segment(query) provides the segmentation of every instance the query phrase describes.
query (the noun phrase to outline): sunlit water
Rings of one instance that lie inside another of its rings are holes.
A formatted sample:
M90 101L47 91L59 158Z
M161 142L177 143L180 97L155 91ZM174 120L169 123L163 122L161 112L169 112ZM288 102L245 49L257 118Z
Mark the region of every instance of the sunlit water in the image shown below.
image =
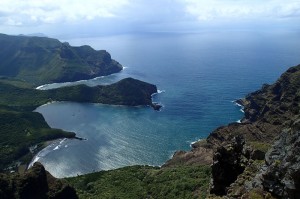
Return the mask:
M120 73L87 81L80 81L89 85L106 84L112 83L129 76L155 84L162 93L154 96L154 100L163 103L164 107L159 113L148 107L137 107L115 106L96 104L84 104L65 102L59 102L39 107L36 111L42 113L48 123L51 127L76 132L77 136L88 139L84 141L66 139L57 141L39 153L35 159L43 163L47 169L56 177L72 176L100 170L106 170L135 164L160 165L170 158L176 150L189 150L191 142L205 137L218 126L239 120L244 115L232 101L260 88L263 83L272 83L289 67L300 63L300 34L296 32L259 33L251 32L211 32L198 34L165 34L127 35L108 37L90 38L67 40L72 45L80 45L87 44L97 49L105 49L126 68ZM55 84L42 87L46 89L62 86Z

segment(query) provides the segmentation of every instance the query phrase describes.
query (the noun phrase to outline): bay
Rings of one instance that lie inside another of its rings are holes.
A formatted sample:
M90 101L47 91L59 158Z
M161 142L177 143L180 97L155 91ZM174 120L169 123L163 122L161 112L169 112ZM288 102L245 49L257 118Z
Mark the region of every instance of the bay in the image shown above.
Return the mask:
M148 107L137 107L115 106L96 104L83 104L67 102L59 102L39 107L36 111L42 113L48 123L51 127L76 132L77 136L88 139L84 141L66 139L57 141L39 153L35 159L43 163L48 171L57 177L73 176L95 171L112 169L135 164L160 165L170 158L176 150L189 150L191 142L207 137L210 132L219 126L238 121L244 115L232 101L260 88L263 83L272 83L289 67L300 63L300 32L277 31L265 32L233 31L229 32L215 31L189 34L164 33L132 34L90 38L79 38L64 40L73 45L90 45L96 49L105 49L126 68L119 73L108 76L80 82L91 86L101 84L110 84L126 77L132 77L155 84L161 92L154 96L154 101L160 102L164 106L161 111L157 112ZM42 89L47 89L76 83L46 85Z

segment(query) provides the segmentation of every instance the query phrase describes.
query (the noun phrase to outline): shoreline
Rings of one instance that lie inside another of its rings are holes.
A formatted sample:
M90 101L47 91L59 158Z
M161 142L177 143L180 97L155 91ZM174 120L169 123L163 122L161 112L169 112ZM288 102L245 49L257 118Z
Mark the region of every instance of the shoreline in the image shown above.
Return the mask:
M244 111L243 99L242 98L240 99L229 101L232 103L236 106L241 107L240 112L244 113L242 114L246 113ZM200 138L200 139L190 142L190 147L191 149L195 148L195 144L202 141L206 139L207 138ZM241 118L234 122L237 123L242 123L242 121L243 117ZM209 135L210 134L206 135L209 136Z
M45 146L34 155L34 156L28 164L26 170L30 168L34 163L39 161L38 160L39 158L35 161L35 159L39 154L40 152L44 150L52 144L55 143L57 143L56 146L55 146L54 145L52 150L56 147L60 145L56 142L60 141L66 139L66 138L61 139L62 138L48 141L45 142ZM170 153L170 158L160 165L149 165L147 166L159 167L163 167L164 164L170 159L172 159L178 150L174 150L174 151L171 155ZM191 141L189 142L189 146L191 149L195 148L193 145L201 141L207 139L205 138L202 138L198 139L194 140L196 141ZM129 107L126 105L115 105L96 103L91 103L89 104L100 105L110 106L123 107ZM238 103L238 100L237 100L230 101L236 105L236 106L243 107L242 105ZM55 101L42 105L42 106L54 103L62 103L65 101ZM157 95L161 93L163 93L166 91L160 91L158 88L158 92L152 94L151 96ZM139 106L128 106L130 107L141 108L146 106L141 105ZM84 138L80 138L76 137L74 138L67 138L68 139L74 139L85 140ZM111 169L109 170L113 170L115 169ZM149 106L151 105L146 105ZM155 103L154 101L153 103ZM50 150L49 152L51 152Z
M42 88L47 87L51 85L58 85L58 87L54 87L57 88L68 86L72 86L73 83L80 83L88 81L95 80L111 76L119 73L129 67L123 67L122 65L122 69L119 72L110 74L109 75L105 75L99 76L92 78L88 79L84 79L75 81L65 82L57 82L45 84L38 86L35 88L33 89L40 90L46 90L55 89L53 88L48 89L44 89ZM59 86L60 84L62 86ZM65 84L67 85L64 85Z
M21 164L18 168L19 171L19 167L23 165L23 166L25 165L26 166L25 171L31 168L34 164L36 161L37 163L40 158L45 156L40 156L39 158L39 154L45 150L45 149L53 147L54 148L45 154L46 155L52 151L52 150L56 150L60 148L56 148L62 145L66 140L78 140L83 141L88 139L85 138L77 137L76 134L74 138L69 138L63 137L65 138L60 138L52 140L45 141L45 142L41 144L43 145L39 147L40 149L41 150L37 150L34 154L33 152L33 156L30 161L31 162L24 163L26 164Z

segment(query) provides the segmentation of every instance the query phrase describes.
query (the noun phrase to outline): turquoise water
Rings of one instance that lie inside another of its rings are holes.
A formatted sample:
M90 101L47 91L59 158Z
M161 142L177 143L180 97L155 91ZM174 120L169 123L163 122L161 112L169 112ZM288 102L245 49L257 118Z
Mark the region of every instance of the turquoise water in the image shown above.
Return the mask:
M148 107L136 107L114 106L95 104L84 104L64 102L59 102L39 107L36 111L42 113L49 125L53 127L75 132L80 137L86 138L86 141L64 139L54 143L39 153L35 160L42 162L55 177L73 176L99 170L106 170L135 164L160 165L170 158L176 150L189 150L191 142L207 137L209 133L217 127L240 119L244 115L232 101L260 88L263 83L272 83L289 67L300 63L300 32L206 32L197 34L177 34L161 33L130 35L123 35L108 37L73 39L67 41L72 45L80 45L87 44L97 49L105 49L126 68L117 74L81 82L89 85L106 84L114 82L128 76L156 84L161 93L156 95L153 100L161 103L165 106L159 113ZM46 85L45 89L62 85Z

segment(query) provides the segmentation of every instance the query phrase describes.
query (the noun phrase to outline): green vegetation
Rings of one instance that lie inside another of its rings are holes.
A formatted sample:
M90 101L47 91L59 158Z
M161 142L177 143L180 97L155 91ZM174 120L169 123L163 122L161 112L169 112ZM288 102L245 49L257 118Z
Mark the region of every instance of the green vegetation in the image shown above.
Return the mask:
M114 61L106 51L96 51L88 46L72 47L67 43L62 43L55 39L39 37L11 36L0 34L0 42L5 47L0 49L0 172L19 162L21 164L30 162L34 154L33 150L37 151L43 147L46 141L64 137L75 138L75 133L50 128L41 114L32 111L37 107L46 103L56 101L68 101L90 103L98 103L135 106L140 105L151 105L155 109L159 109L159 105L153 105L151 101L151 94L157 92L156 86L130 78L125 79L111 85L91 87L80 85L49 90L37 90L32 88L38 85L55 82L75 81L81 79L87 79L120 71L122 67L118 62ZM162 168L146 166L133 166L109 171L103 171L66 179L76 190L80 198L158 198L206 198L211 171L210 166L184 166L168 168ZM44 198L57 196L57 198L76 198L74 189L65 184L64 180L58 181L44 171L42 165L37 164L24 174L0 174L0 198Z
M128 105L132 106L143 105L151 105L151 94L157 92L156 86L137 80L130 78L126 78L114 84L103 86L89 87L85 85L80 85L49 90L39 90L27 88L23 88L15 86L11 84L0 83L0 105L6 106L13 107L20 110L34 110L35 108L48 102L57 101L71 101L78 102L99 103L121 105Z
M40 114L31 112L39 106L54 101L66 101L109 104L124 105L151 105L151 94L157 91L156 86L130 78L124 79L117 83L106 86L89 87L84 85L80 85L44 91L33 89L35 86L47 83L57 82L72 81L83 79L87 79L102 75L106 75L121 71L122 67L119 63L112 59L109 53L104 50L97 51L88 46L72 47L67 43L62 43L56 39L43 37L11 36L0 33L0 43L4 47L0 49L0 162L0 171L6 168L15 161L27 162L31 158L33 154L29 153L29 147L33 145L42 146L44 141L65 137L74 137L75 133L69 133L59 130L50 128Z
M251 141L253 142L249 142L249 143L254 149L259 150L265 153L271 148L271 144L257 141Z
M153 198L157 199L161 198L165 199L172 198L185 198L189 199L194 198L205 198L207 193L211 170L209 166L187 166L171 168L162 168L146 166L131 166L109 171L103 171L65 179L76 189L79 198L128 198L132 199L137 198Z
M75 137L75 133L70 133L57 129L51 129L47 124L41 114L33 112L22 112L10 110L6 109L0 109L0 168L1 170L5 168L10 164L16 160L20 160L22 162L28 162L32 158L33 154L30 153L29 148L30 146L39 145L36 147L41 147L44 141L51 140L64 137L68 137L70 138Z
M111 58L110 54L104 50L97 51L88 46L73 47L66 43L62 43L56 39L41 37L17 36L11 36L3 34L0 34L0 42L2 47L0 50L0 75L8 77L14 77L38 85L49 83L58 82L73 81L83 79L88 79L99 76L111 74L122 70L122 66L117 62Z
M75 134L56 129L51 129L47 124L41 114L32 112L35 108L46 103L54 101L65 101L82 102L127 105L151 105L151 94L157 92L156 86L137 80L130 78L124 79L114 84L105 86L89 87L85 85L80 85L49 90L38 90L30 88L30 84L22 84L22 81L3 77L0 81L0 170L4 169L14 162L18 160L23 163L27 162L32 158L33 154L29 152L29 147L35 145L42 147L45 141L66 137L75 137Z

